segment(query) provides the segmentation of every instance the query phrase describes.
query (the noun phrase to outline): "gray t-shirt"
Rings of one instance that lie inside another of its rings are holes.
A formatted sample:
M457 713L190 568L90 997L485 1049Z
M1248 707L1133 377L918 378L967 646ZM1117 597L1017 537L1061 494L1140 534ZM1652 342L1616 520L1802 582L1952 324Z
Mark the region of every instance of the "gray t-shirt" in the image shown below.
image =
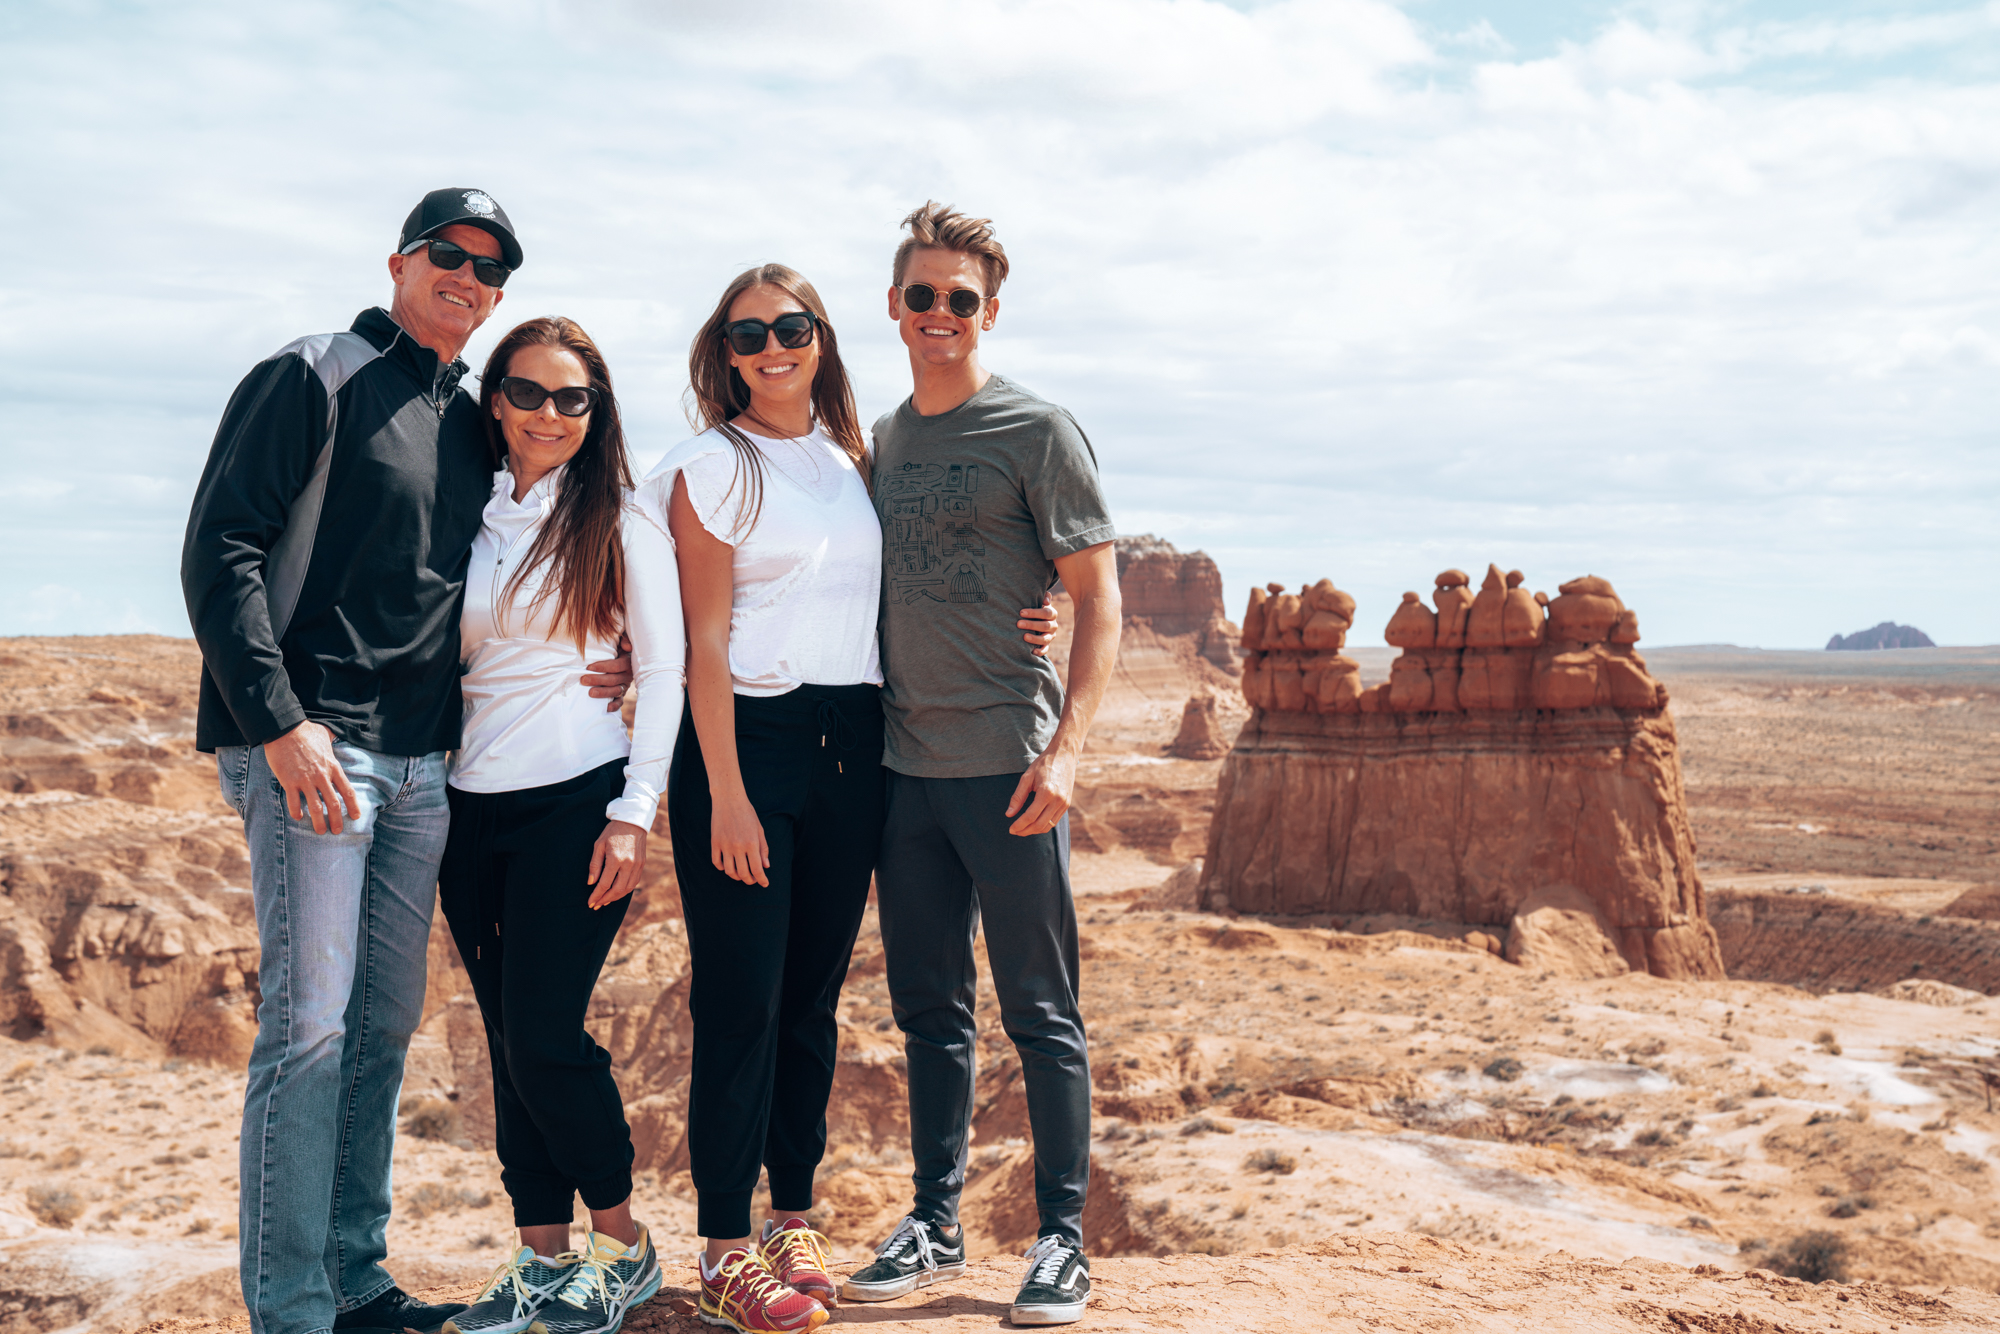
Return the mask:
M1032 655L1015 625L1020 609L1037 605L1056 580L1053 560L1114 538L1091 444L1068 412L995 375L960 407L932 417L919 416L909 399L875 423L874 494L883 534L883 603L879 623L886 730L885 765L901 773L924 777L970 777L1022 772L1050 743L1059 720L1064 692L1053 664Z

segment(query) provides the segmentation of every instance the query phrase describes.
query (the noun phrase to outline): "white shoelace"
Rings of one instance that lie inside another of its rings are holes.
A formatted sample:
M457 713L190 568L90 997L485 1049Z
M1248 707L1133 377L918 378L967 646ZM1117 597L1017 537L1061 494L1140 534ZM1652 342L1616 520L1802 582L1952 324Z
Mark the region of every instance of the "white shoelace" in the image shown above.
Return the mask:
M1069 1252L1075 1248L1061 1236L1049 1235L1040 1238L1024 1256L1029 1262L1028 1271L1022 1280L1024 1284L1032 1282L1052 1285L1061 1272Z
M937 1258L933 1252L928 1225L914 1216L905 1216L897 1228L877 1251L878 1258L887 1258L898 1251L913 1245L920 1261L927 1271L935 1271L938 1267Z
M497 1296L506 1289L511 1289L514 1305L512 1314L515 1319L532 1312L535 1298L549 1295L549 1288L536 1288L526 1277L528 1267L537 1263L559 1271L580 1258L575 1252L566 1252L550 1260L532 1253L524 1260L510 1261L493 1277L475 1300L484 1301Z

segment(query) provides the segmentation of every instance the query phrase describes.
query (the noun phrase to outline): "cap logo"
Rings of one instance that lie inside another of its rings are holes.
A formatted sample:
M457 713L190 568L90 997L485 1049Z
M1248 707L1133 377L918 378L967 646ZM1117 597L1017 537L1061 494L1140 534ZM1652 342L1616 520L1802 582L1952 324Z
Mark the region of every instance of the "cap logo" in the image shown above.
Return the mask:
M466 191L463 199L464 207L471 213L482 216L490 216L496 211L496 204L485 192L478 190Z

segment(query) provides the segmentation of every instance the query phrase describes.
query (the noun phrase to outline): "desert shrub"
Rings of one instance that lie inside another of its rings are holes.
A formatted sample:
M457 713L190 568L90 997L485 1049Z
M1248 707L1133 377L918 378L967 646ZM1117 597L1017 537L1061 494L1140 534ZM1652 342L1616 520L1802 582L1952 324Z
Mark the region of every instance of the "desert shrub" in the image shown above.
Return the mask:
M1838 1197L1841 1193L1838 1187L1830 1183L1822 1183L1817 1188L1817 1192L1820 1196L1829 1198Z
M1243 1162L1244 1169L1251 1172L1260 1172L1287 1176L1297 1170L1297 1161L1295 1157L1275 1148L1263 1148L1250 1153Z
M1843 1219L1855 1217L1861 1212L1875 1207L1875 1201L1872 1196L1864 1194L1841 1197L1829 1210L1830 1217Z
M452 1103L443 1099L426 1097L417 1100L404 1111L406 1132L417 1138L432 1139L450 1142L463 1138L462 1119L457 1107Z
M1131 1128L1127 1122L1113 1118L1103 1123L1098 1133L1098 1137L1104 1140L1113 1141L1122 1140L1130 1137L1132 1133Z
M1728 1112L1740 1109L1743 1105L1741 1100L1732 1096L1723 1096L1716 1101L1715 1107L1718 1112Z
M55 1186L33 1186L26 1193L26 1200L33 1216L45 1226L69 1228L82 1213L83 1205L75 1193L66 1188Z
M1232 1134L1236 1132L1233 1126L1215 1120L1205 1115L1197 1115L1184 1122L1179 1129L1182 1136L1190 1136L1209 1133Z
M1760 1081L1752 1091L1749 1096L1754 1099L1770 1098L1776 1096L1776 1091L1766 1082Z
M1780 1249L1772 1253L1772 1266L1777 1272L1812 1283L1827 1281L1845 1282L1847 1275L1847 1243L1839 1234L1822 1230L1813 1230L1795 1236Z
M1815 1044L1828 1053L1837 1056L1842 1054L1842 1049L1834 1033L1830 1030L1822 1030L1814 1037Z
M105 1044L95 1044L86 1049L85 1054L89 1056L108 1057L114 1055L113 1048Z
M420 1218L439 1212L456 1213L465 1208L483 1208L491 1203L490 1192L477 1192L469 1188L448 1186L437 1182L426 1182L413 1189L405 1209L411 1217Z
M1483 1074L1488 1077L1503 1082L1511 1082L1519 1079L1525 1072L1525 1066L1518 1059L1503 1056L1496 1059L1484 1067Z

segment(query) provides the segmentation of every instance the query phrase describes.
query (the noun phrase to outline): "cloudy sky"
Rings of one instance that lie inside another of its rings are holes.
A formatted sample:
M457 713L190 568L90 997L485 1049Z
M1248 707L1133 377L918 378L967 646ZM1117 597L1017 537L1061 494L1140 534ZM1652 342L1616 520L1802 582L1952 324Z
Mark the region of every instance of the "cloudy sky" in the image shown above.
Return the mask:
M883 306L897 219L928 196L994 217L1015 264L986 363L1074 410L1095 444L1120 526L1214 554L1238 606L1251 583L1332 578L1360 598L1360 642L1375 642L1398 596L1447 566L1522 568L1537 589L1589 571L1613 579L1655 645L1717 642L1800 648L1887 618L1917 624L1943 644L2000 643L2000 5L1874 1L1630 4L1487 0L838 0L247 3L12 0L0 8L0 411L0 634L187 630L176 575L185 512L221 406L248 366L295 335L338 328L389 294L383 260L411 203L438 184L485 187L517 221L528 257L471 360L515 317L571 314L607 348L642 465L681 437L687 341L725 280L750 263L781 259L816 280L838 324L866 419L907 394L907 368Z

